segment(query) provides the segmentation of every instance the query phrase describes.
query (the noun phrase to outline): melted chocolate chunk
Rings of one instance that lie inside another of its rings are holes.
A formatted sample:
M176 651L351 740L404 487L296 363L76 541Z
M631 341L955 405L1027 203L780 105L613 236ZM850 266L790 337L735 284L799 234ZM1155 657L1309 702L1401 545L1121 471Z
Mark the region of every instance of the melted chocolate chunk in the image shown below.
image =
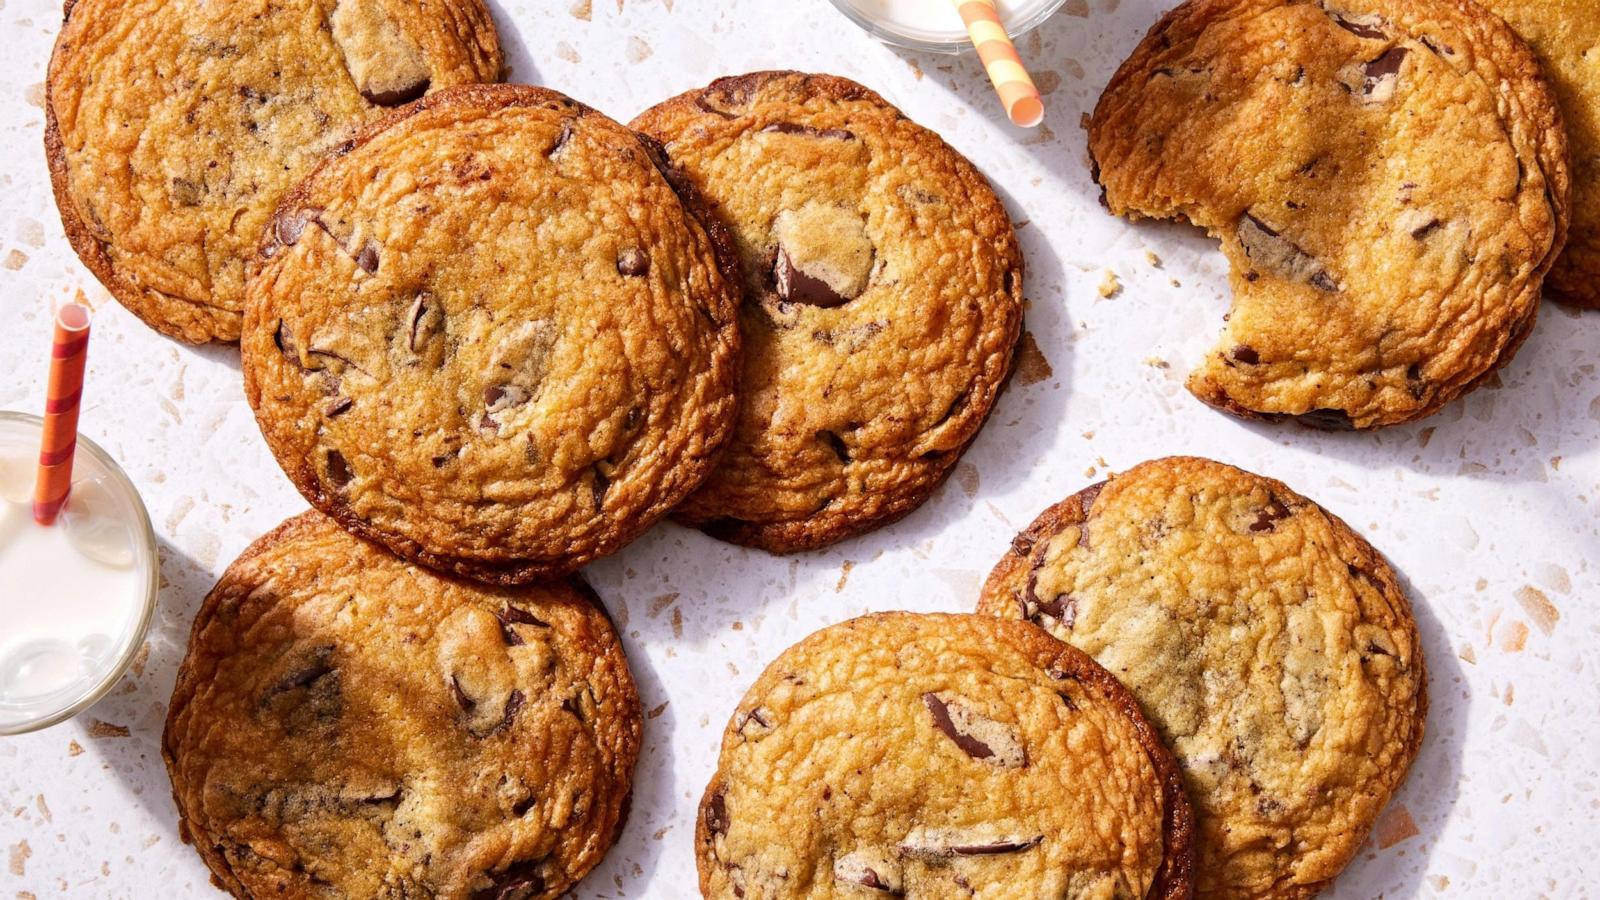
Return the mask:
M490 887L475 891L471 896L471 900L519 900L538 896L546 890L546 882L544 875L545 860L541 858L513 863L501 872L487 873L492 882Z
M853 132L843 129L819 129L811 126L790 122L775 122L764 127L761 132L791 135L802 135L820 138L843 140L855 140L856 136Z
M1259 533L1274 531L1276 522L1288 518L1292 511L1275 496L1269 496L1269 501L1262 509L1258 510L1256 520L1248 526L1251 532Z
M353 479L353 474L343 454L337 450L329 450L326 457L327 475L328 480L337 488L342 488L348 485Z
M379 267L380 262L378 248L369 240L355 256L355 262L360 268L369 274L375 274Z
M643 276L649 271L650 265L649 257L643 252L637 249L629 248L621 252L617 258L616 267L619 273L624 276L633 277Z
M353 406L353 402L350 398L343 396L336 396L331 398L324 404L323 411L326 418L335 418L346 412Z
M387 107L400 106L411 102L423 96L431 85L431 78L424 77L417 81L387 90L379 90L365 89L361 91L363 98L375 105Z
M1256 365L1260 363L1260 358L1259 353L1255 349L1245 345L1238 345L1231 352L1231 358L1235 361L1249 365Z
M315 220L321 210L305 209L281 212L274 220L274 234L278 242L285 246L293 246L302 236L307 225Z
M1319 290L1332 293L1338 291L1337 282L1315 258L1254 215L1247 213L1238 221L1237 235L1245 254L1258 269L1281 279L1309 284Z
M293 334L286 322L280 320L278 327L274 334L274 344L286 360L298 368L303 368L301 364L296 343Z
M1325 11L1340 27L1361 38L1373 40L1383 40L1389 37L1383 27L1386 23L1382 17L1375 15L1354 15L1329 9L1324 5Z
M713 837L721 836L726 834L729 826L729 818L726 810L725 795L720 792L710 798L705 814L705 819L708 830Z
M1291 416L1294 420L1305 426L1320 430L1335 431L1347 431L1355 429L1354 423L1346 411L1338 409L1323 408L1314 410L1307 413Z
M773 274L778 296L785 301L823 308L833 308L845 304L849 300L838 293L825 281L809 275L792 263L786 251L780 247L777 253Z

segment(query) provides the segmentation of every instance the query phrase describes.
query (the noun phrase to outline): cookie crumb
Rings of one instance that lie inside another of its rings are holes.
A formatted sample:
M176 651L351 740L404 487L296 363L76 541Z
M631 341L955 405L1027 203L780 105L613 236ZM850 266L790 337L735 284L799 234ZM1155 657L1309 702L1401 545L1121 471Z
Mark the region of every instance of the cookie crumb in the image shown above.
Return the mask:
M1120 280L1114 271L1108 269L1104 271L1103 277L1097 289L1100 296L1107 299L1113 298L1121 293L1122 287Z
M669 705L670 701L667 701L649 710L646 715L647 719L654 720L662 715Z
M855 564L853 560L845 560L841 567L841 573L838 581L836 585L836 592L842 592L847 582L849 576Z
M75 740L69 740L68 753L69 757L75 757L84 753L84 748Z
M1017 358L1015 377L1020 385L1027 386L1043 382L1053 376L1053 370L1048 361L1039 348L1032 332L1027 330L1023 335Z
M1170 369L1170 363L1163 359L1156 357L1149 357L1144 360L1145 364L1151 367L1164 370Z
M130 730L125 726L107 722L97 719L91 718L88 733L91 738L125 738L130 736Z
M1380 817L1374 830L1379 849L1386 849L1400 842L1421 834L1409 811L1404 805L1396 804Z
M1148 264L1153 267L1159 269L1163 267L1163 259L1153 251L1145 250L1145 258Z

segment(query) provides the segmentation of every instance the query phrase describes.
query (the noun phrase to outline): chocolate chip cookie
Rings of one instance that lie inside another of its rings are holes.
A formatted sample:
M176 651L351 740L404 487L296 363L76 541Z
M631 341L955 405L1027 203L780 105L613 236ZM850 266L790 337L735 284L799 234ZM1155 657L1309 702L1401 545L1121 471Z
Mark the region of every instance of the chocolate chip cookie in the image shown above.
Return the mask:
M1372 428L1424 417L1475 386L1511 357L1534 324L1542 281L1564 243L1569 207L1568 149L1555 97L1530 50L1495 16L1464 0L1190 0L1164 16L1112 78L1089 123L1089 146L1106 204L1116 215L1186 220L1216 236L1230 263L1233 304L1220 343L1189 379L1189 390L1210 405L1249 418L1294 418L1320 428Z
M1409 606L1393 572L1377 552L1337 518L1278 482L1207 460L1175 457L1146 463L1050 508L1016 539L985 585L979 612L1032 622L1091 655L1126 684L1176 756L1195 809L1198 897L1207 898L1293 900L1313 896L1354 857L1378 814L1403 779L1422 739L1426 708L1424 660Z
M725 731L718 768L700 805L695 837L701 890L707 898L849 898L873 896L1023 898L1188 898L1191 894L1190 814L1175 765L1132 699L1113 677L1083 654L1026 624L976 616L884 613L825 628L778 656L745 696Z
M1572 169L1572 224L1566 247L1545 282L1547 293L1556 300L1580 307L1600 308L1600 5L1593 0L1479 0L1485 7L1502 16L1535 51L1559 99L1570 142Z
M276 215L248 290L242 350L246 394L274 455L307 499L346 527L414 561L491 582L514 583L560 576L630 540L700 484L733 427L739 344L736 289L718 266L730 260L677 195L651 146L625 127L553 91L523 86L465 86L435 93L373 126L292 192Z
M189 342L238 340L247 264L278 201L325 153L346 141L358 126L435 88L498 79L503 58L493 24L481 0L451 0L422 4L392 0L258 0L220 3L195 0L66 0L65 19L48 71L46 146L56 198L67 235L80 258L117 300L159 332Z
M221 888L238 897L543 898L559 896L595 866L613 842L626 812L642 726L639 701L621 646L598 600L577 579L521 589L494 588L414 568L312 511L289 520L246 550L207 597L197 617L172 700L162 745L185 840L193 842Z
M723 460L704 487L679 508L676 517L719 538L779 552L819 547L893 521L918 507L946 476L987 417L1008 373L1022 318L1022 258L1007 213L983 177L958 153L865 87L835 76L763 72L723 80L665 102L640 115L632 125L654 137L732 229L739 253L747 301L741 317L746 345L739 424Z

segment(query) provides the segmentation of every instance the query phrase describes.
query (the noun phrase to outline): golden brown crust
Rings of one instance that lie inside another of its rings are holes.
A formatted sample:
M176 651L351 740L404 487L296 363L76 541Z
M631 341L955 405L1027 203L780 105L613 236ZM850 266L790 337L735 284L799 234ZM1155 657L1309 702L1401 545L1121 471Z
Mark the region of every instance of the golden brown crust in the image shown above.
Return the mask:
M1206 460L1180 457L1147 462L1046 509L1015 541L984 584L979 613L1030 620L1121 674L1177 757L1195 810L1198 897L1300 900L1322 891L1354 856L1383 806L1401 782L1422 741L1427 708L1425 661L1404 593L1383 557L1340 520L1279 482Z
M758 72L720 80L659 104L637 117L631 125L662 142L670 158L713 204L736 238L748 300L741 320L747 343L739 426L722 463L705 485L676 511L674 517L721 539L781 553L818 548L893 522L917 508L940 484L978 432L1003 386L1021 328L1023 261L1005 209L976 169L932 132L915 125L871 90L844 78L789 72Z
M1566 240L1570 186L1565 133L1554 95L1530 50L1497 18L1469 0L1192 0L1164 15L1112 80L1090 121L1090 148L1109 207L1118 215L1187 219L1219 238L1231 264L1234 307L1219 347L1188 381L1197 397L1232 414L1265 419L1297 418L1314 427L1377 427L1428 416L1508 361L1536 317L1540 285Z
M748 691L724 732L721 759L698 810L695 841L702 896L861 897L860 885L917 896L942 896L961 884L995 898L1038 896L1040 891L1139 890L1149 900L1184 900L1192 895L1192 820L1176 766L1128 691L1091 659L1032 627L971 616L880 613L826 628L781 654ZM941 852L951 842L990 841L989 847ZM1127 867L1104 867L1107 852Z
M1573 175L1572 222L1567 245L1545 281L1546 294L1561 302L1578 307L1600 308L1600 7L1592 0L1480 0L1483 6L1503 17L1535 51L1559 98L1570 141Z
M553 91L523 86L470 86L439 92L366 128L286 198L260 251L250 286L243 351L246 392L274 454L306 499L353 531L426 565L498 584L558 577L625 544L692 490L710 471L732 428L738 372L737 294L724 278L726 238L714 227L704 230L670 185L679 176L658 164L648 143L600 114ZM501 223L490 237L479 233L486 220ZM391 192L379 174L404 180Z
M481 0L450 0L421 7L392 0L293 0L261 9L247 3L199 4L189 0L75 0L64 5L64 23L48 73L45 143L53 190L67 237L83 262L115 298L155 330L190 343L238 340L245 261L279 198L328 148L408 95L379 89L365 81L411 70L416 91L497 79L504 61L493 23Z
M588 587L578 580L522 589L495 589L417 569L346 533L320 513L308 512L283 523L243 552L207 597L197 616L170 706L162 747L185 839L193 843L221 887L238 897L404 896L552 898L566 890L597 864L618 833L629 797L642 723L637 694L615 631Z

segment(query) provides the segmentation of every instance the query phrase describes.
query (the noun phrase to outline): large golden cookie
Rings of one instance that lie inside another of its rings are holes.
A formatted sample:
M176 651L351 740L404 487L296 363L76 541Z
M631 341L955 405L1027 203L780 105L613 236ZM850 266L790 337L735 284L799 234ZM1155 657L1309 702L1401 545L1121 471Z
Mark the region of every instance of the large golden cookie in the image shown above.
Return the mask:
M709 898L980 897L1007 900L1048 897L1183 900L1191 895L1190 812L1172 759L1121 684L1088 657L1028 624L978 616L883 613L825 628L781 654L750 688L725 731L718 768L702 799L695 838L702 894Z
M538 900L559 896L591 870L612 844L625 816L640 739L642 713L622 647L598 600L577 580L521 589L493 588L414 568L313 512L291 519L253 545L233 563L201 606L175 689L162 745L185 839L193 842L220 887L239 897L302 900L331 897Z
M1218 347L1189 378L1189 388L1205 402L1249 418L1296 417L1316 427L1370 428L1421 418L1470 389L1511 358L1534 324L1542 281L1564 243L1568 217L1569 181L1566 141L1555 97L1528 48L1499 19L1469 0L1189 0L1160 20L1108 84L1089 125L1089 146L1109 208L1118 215L1188 220L1218 238L1229 261L1234 303Z
M985 586L979 612L1033 622L1092 656L1126 684L1179 760L1196 815L1197 896L1211 900L1300 900L1314 895L1347 865L1407 771L1421 742L1426 714L1424 660L1409 606L1393 572L1376 551L1335 517L1280 483L1208 460L1175 458L1145 463L1050 508L1018 537Z
M730 260L675 192L651 147L627 128L553 91L519 85L459 87L434 94L377 124L292 192L277 215L249 290L242 346L246 393L273 454L308 500L352 530L415 562L504 584L559 577L631 540L702 482L733 426L739 343L736 290L718 268Z
M721 466L674 515L720 538L780 552L819 547L891 522L921 505L953 467L989 414L1008 373L1022 318L1022 258L1006 210L979 172L934 133L911 122L874 92L844 78L788 72L765 72L725 79L659 104L632 123L657 139L730 227L739 250L747 299L741 319L746 345L740 420Z
M49 67L46 146L58 205L68 238L80 257L117 300L152 327L172 337L195 343L238 340L247 265L279 200L324 154L348 140L357 128L393 107L449 85L498 80L503 60L495 29L481 0L443 0L425 4L396 0L67 0L66 18Z

